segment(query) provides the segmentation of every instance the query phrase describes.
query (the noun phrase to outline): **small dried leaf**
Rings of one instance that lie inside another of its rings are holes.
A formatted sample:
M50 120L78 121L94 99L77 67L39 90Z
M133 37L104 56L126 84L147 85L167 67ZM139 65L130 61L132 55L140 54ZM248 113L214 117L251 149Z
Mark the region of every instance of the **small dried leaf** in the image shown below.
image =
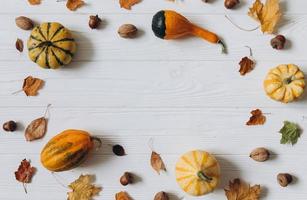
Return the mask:
M24 183L30 183L33 175L35 172L36 170L33 166L32 168L30 162L25 159L24 158L19 166L17 171L15 171L15 177L17 181Z
M124 8L128 10L131 10L131 7L136 4L142 1L140 0L119 0L119 1L121 8Z
M82 0L67 0L66 6L69 10L74 11L75 11L79 8L85 4L86 3Z
M248 122L246 122L246 125L250 126L253 125L263 125L265 123L266 119L266 117L265 117L260 109L256 109L256 110L251 111L252 116L250 118Z
M18 38L16 41L15 45L17 50L20 52L23 52L24 47L23 42L22 40Z
M25 137L27 141L31 141L36 140L41 138L45 135L47 128L47 121L45 117L41 117L41 118L36 119L30 123L27 127L25 131Z
M116 193L115 198L117 200L132 200L128 194L127 192L122 191L118 193Z
M256 0L253 5L249 10L248 15L261 23L261 29L263 33L268 33L270 34L274 32L279 21L282 15L279 3L281 2L278 0L266 0L266 2L264 5L260 0Z
M38 78L35 78L31 76L28 76L25 80L24 78L23 89L23 90L27 96L36 96L38 94L38 90L41 89L44 83L44 81Z
M161 170L166 171L166 169L163 161L160 155L157 153L153 151L152 150L151 159L151 165L154 170L157 171L157 172L159 175Z
M125 150L121 145L114 145L112 148L113 153L118 156L122 156L126 155Z
M238 178L231 181L229 181L229 187L224 189L228 200L259 200L261 191L260 185L255 185L251 187L250 186L250 185L245 183L239 179Z
M93 176L91 175L81 175L78 179L71 183L69 186L72 190L71 192L68 192L68 200L91 200L93 196L95 196L99 194L102 189L101 187L98 187L92 184L93 180Z
M28 0L28 2L32 5L39 5L41 2L41 0Z
M254 61L247 57L246 57L242 58L242 59L239 64L240 65L240 69L239 71L242 76L249 72L253 69L254 65Z

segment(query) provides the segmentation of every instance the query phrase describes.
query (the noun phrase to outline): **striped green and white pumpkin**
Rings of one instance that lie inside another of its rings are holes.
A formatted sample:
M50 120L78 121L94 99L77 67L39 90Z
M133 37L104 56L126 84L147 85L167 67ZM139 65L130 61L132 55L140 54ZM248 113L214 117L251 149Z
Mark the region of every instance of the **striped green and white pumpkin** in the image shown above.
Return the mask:
M31 60L36 63L43 68L47 68L56 69L63 65L66 65L70 63L74 54L76 51L76 45L75 41L72 36L71 32L61 24L56 22L47 22L35 27L32 31L29 39L27 45L28 49L28 53Z

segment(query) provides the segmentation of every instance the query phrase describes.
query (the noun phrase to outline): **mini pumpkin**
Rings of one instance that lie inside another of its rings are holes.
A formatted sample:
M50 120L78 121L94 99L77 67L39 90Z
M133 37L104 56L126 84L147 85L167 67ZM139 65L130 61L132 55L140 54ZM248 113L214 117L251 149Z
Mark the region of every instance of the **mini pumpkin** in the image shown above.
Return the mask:
M305 86L304 74L299 68L299 67L293 64L284 64L276 67L270 70L266 77L264 81L264 88L267 95L271 98L277 101L283 102L284 103L288 103L293 101L300 97L303 94Z
M76 45L75 41L72 36L71 32L61 24L56 22L47 22L35 27L32 31L29 39L27 45L28 49L28 53L31 60L36 63L43 68L49 68L56 69L63 65L66 65L70 63L76 51Z
M218 161L212 155L205 151L199 150L195 150L186 153L180 157L176 165L176 180L180 187L187 193L194 196L199 196L207 194L213 191L218 185L220 177L220 169Z
M99 138L93 137L86 131L69 129L71 130L66 130L62 132L54 137L46 144L41 153L41 162L44 167L51 171L56 172L64 171L72 169L80 165L87 157L90 151L93 149L95 140L101 144L101 140Z

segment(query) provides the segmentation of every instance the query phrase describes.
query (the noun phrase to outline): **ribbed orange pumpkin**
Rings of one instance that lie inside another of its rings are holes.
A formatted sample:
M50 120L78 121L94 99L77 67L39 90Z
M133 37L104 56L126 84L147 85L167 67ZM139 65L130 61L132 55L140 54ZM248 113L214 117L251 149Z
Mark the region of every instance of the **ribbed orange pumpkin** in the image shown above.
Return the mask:
M89 153L94 147L94 140L99 140L97 141L101 144L100 138L93 137L86 131L69 129L62 132L54 137L46 144L41 153L41 162L44 167L51 171L57 172L69 170L74 168L80 165L87 157Z

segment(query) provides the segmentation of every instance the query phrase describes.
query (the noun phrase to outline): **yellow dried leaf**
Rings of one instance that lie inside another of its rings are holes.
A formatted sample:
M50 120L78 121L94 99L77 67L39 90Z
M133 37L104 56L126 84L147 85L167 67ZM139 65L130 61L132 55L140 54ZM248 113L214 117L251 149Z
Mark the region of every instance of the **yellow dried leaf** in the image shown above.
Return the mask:
M253 125L263 125L265 123L266 119L266 117L265 117L260 109L256 109L256 110L251 111L252 116L250 118L248 122L246 122L246 125L250 126Z
M43 86L44 82L44 81L38 78L35 78L31 76L28 76L25 80L24 78L23 89L23 90L27 96L36 96L38 94L38 90Z
M165 165L160 155L157 153L153 151L151 155L151 165L154 170L159 174L160 174L160 171L166 171Z
M85 4L83 0L67 0L66 6L69 10L74 11L75 11L79 8Z
M125 8L126 9L131 10L131 7L136 4L142 1L140 0L119 0L119 1L121 8Z
M71 183L69 186L72 190L71 192L68 192L68 200L91 200L93 196L95 196L99 194L99 193L102 189L99 187L95 186L91 183L93 178L93 176L91 175L81 175L78 179Z
M256 0L253 5L249 10L248 15L260 22L261 26L261 29L263 33L268 33L270 34L274 32L279 21L282 15L280 8L279 1L280 0L266 0L266 2L264 5L260 0Z
M261 191L260 185L255 185L251 187L250 185L245 183L239 179L234 179L232 183L232 181L229 181L229 185L228 188L225 189L225 193L227 197L228 200L259 200Z
M32 5L39 5L41 2L41 0L28 0L28 2Z

